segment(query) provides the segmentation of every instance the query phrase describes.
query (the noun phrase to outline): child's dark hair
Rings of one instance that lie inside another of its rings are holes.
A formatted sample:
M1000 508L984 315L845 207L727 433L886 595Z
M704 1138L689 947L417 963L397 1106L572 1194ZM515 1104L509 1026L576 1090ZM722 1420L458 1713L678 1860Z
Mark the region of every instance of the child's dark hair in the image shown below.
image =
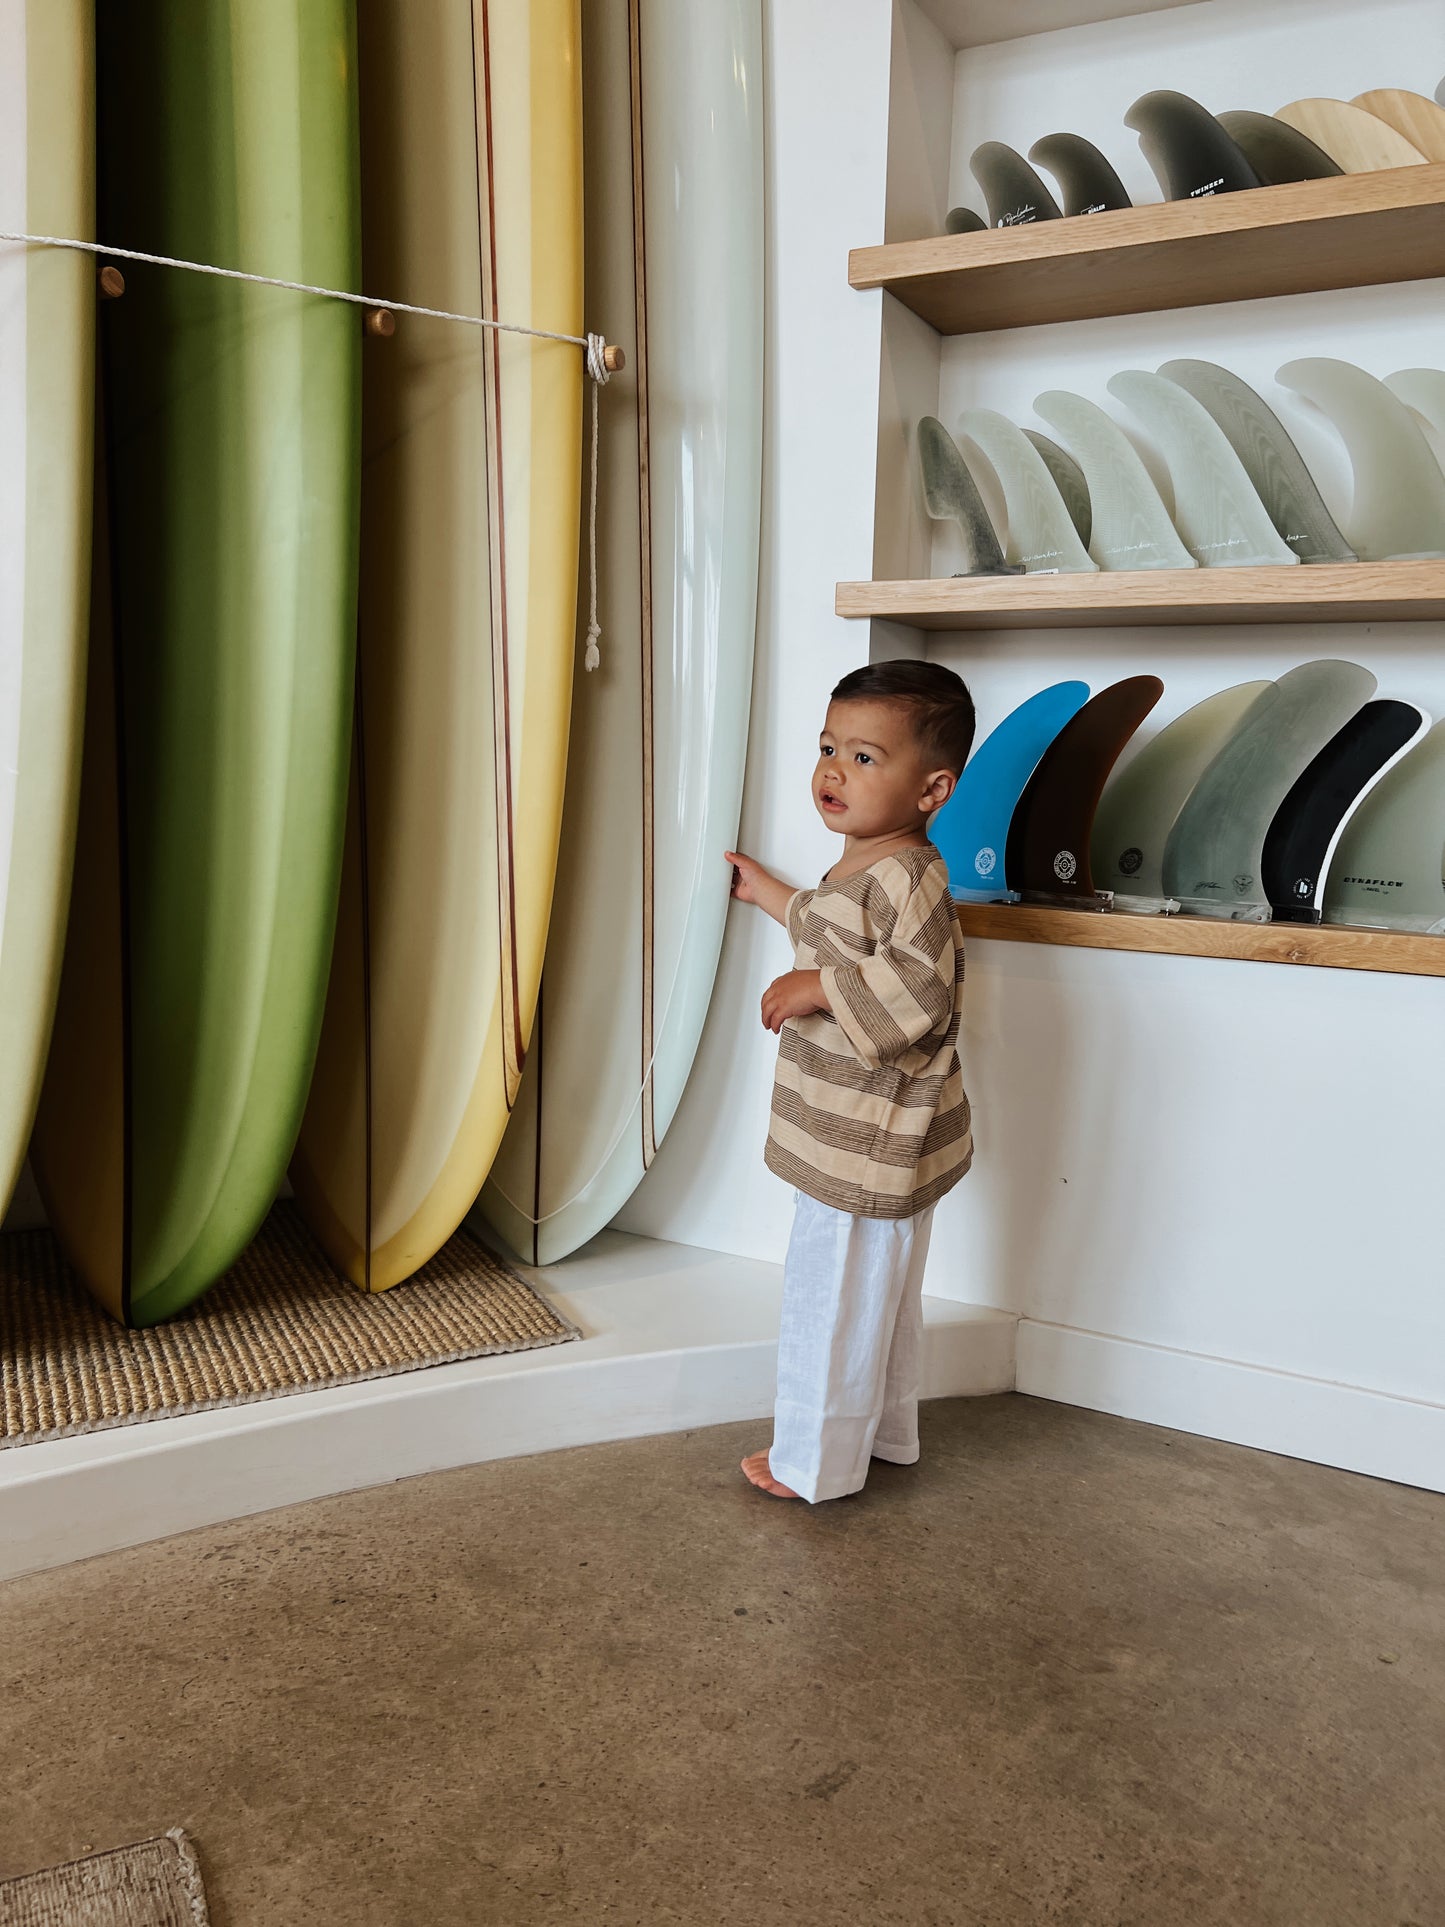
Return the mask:
M911 710L915 736L926 756L958 775L968 760L975 732L975 708L963 678L945 667L925 660L905 659L879 662L856 670L844 677L831 692L833 701L882 700L906 703Z

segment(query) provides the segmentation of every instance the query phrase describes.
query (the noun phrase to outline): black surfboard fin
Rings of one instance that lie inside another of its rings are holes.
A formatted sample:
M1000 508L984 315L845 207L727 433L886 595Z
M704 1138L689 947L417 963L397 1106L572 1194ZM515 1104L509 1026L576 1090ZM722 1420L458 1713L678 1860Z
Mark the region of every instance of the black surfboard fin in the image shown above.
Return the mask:
M988 230L988 223L972 209L965 206L950 208L945 220L945 233L952 235Z
M1314 923L1321 922L1325 883L1333 853L1351 816L1388 768L1424 733L1429 719L1420 706L1389 698L1369 700L1314 757L1289 790L1272 820L1263 847L1261 877L1274 920Z
M1061 190L1064 215L1071 216L1129 208L1132 202L1111 162L1094 144L1083 137L1069 132L1060 132L1043 137L1029 149L1029 159L1047 169L1055 178Z
M1155 90L1138 98L1125 116L1125 123L1138 133L1142 150L1167 200L1183 200L1262 186L1262 180L1239 146L1214 115L1189 96L1170 90Z
M1039 175L1015 149L1001 142L985 142L975 149L971 157L971 169L985 196L991 226L996 228L1062 218L1061 211Z
M1342 175L1344 169L1308 136L1273 116L1251 111L1238 110L1221 113L1217 120L1239 147L1264 184L1273 185Z
M1164 684L1155 676L1131 676L1105 688L1083 705L1045 751L1023 791L1010 823L1005 855L1006 883L1026 900L1099 907L1089 857L1094 817L1106 782L1122 750L1160 698Z

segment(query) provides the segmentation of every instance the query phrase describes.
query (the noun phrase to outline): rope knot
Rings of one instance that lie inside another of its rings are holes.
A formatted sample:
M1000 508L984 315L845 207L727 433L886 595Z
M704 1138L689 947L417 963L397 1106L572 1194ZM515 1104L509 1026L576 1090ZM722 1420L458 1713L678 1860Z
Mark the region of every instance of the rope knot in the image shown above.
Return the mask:
M612 376L605 359L606 339L604 335L595 333L587 333L586 340L587 370L592 381L599 386L605 386Z

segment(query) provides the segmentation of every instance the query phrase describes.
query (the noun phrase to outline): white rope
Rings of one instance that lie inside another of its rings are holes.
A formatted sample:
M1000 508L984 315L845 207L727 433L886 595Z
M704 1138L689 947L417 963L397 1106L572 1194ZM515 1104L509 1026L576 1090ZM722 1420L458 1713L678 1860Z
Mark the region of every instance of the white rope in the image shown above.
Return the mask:
M605 342L602 336L589 334L587 341L587 366L593 383L591 394L590 498L589 509L589 557L590 601L584 662L585 668L589 673L600 666L600 625L598 619L597 522L599 456L599 393L611 377L605 361Z
M167 268L325 298L367 308L380 309L559 342L589 350L589 373L591 369L590 345L601 337L580 336L402 302L163 255L68 238L0 231L0 242L60 248Z
M70 238L0 230L0 243L57 248L166 268L317 297L365 308L434 319L579 347L585 351L587 373L592 381L591 422L589 544L590 605L584 661L589 672L600 665L600 628L598 620L597 517L600 418L598 392L611 379L605 358L606 339L603 335L591 333L581 336L392 300L154 253Z

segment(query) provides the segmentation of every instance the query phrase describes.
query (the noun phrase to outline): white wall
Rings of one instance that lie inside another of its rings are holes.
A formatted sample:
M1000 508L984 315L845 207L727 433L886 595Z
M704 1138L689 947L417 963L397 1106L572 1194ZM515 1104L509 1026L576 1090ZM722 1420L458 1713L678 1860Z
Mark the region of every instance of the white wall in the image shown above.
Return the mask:
M1445 1270L1437 1200L1445 1164L1445 987L1427 979L979 943L971 948L964 1064L978 1119L976 1171L939 1209L926 1289L1021 1311L1040 1337L1020 1344L1022 1386L1433 1485L1445 1485ZM843 30L835 7L777 0L771 10L771 290L763 591L744 845L791 877L811 878L831 853L806 804L812 737L829 682L864 657L864 637L829 616L833 580L866 573L872 505L859 492L878 475L880 556L927 547L905 451L913 419L929 403L932 344L893 321L887 330L877 438L868 415L877 311L846 288L846 249L877 239L883 210L879 123L891 86L878 67L889 8L854 0ZM957 56L948 203L973 198L966 156L988 137L1025 148L1042 133L1068 127L1098 141L1140 201L1160 198L1121 114L1148 87L1177 86L1219 109L1402 84L1430 94L1445 68L1445 14L1434 0L1396 0L1364 10L1333 0L1210 3L967 51ZM1381 374L1409 364L1445 365L1443 285L1433 282L970 337L942 344L937 405L945 422L976 402L1030 421L1034 394L1067 385L1107 404L1107 375L1189 353L1234 367L1276 403L1337 508L1348 503L1348 470L1330 429L1272 383L1275 368L1298 354L1341 355ZM628 1228L759 1256L782 1252L790 1200L760 1167L774 1047L756 1025L756 995L788 957L778 932L736 907L709 1029L681 1119L622 1223ZM1160 724L1212 690L1325 653L1353 656L1396 692L1445 715L1445 655L1440 624L1013 634L935 641L934 652L969 678L985 730L1028 692L1069 674L1102 684L1142 669L1165 677ZM938 147L913 135L902 150L913 177ZM878 640L885 653L918 651L921 638L897 630ZM952 567L946 545L933 540L933 573ZM892 76L894 100L928 92ZM900 221L896 164L889 218Z

